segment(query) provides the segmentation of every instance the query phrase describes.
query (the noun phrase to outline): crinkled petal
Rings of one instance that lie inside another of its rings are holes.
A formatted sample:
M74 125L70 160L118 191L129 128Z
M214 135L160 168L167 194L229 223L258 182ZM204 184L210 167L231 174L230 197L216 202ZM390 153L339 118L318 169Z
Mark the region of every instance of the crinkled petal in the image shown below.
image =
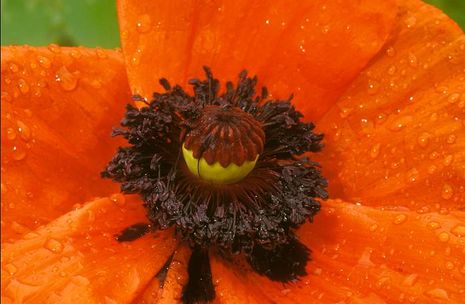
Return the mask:
M77 48L61 48L53 45L47 48L17 47L2 47L2 98L1 102L2 134L2 240L12 240L70 210L73 205L101 195L109 195L117 190L117 185L101 179L99 174L120 142L110 137L111 127L117 125L124 111L124 105L131 100L121 53L112 50Z
M391 40L354 82L345 94L317 125L326 135L326 148L320 159L324 173L330 181L330 197L337 197L372 205L405 206L425 211L447 209L465 210L465 37L456 24L438 10L419 1L402 1L401 18L397 24Z
M397 11L394 1L376 1L372 0L354 1L323 0L303 1L201 1L189 2L183 1L119 0L118 10L123 50L127 64L128 74L133 92L150 98L153 92L162 90L157 81L163 76L174 84L186 85L188 79L203 76L202 65L210 66L217 77L222 80L234 80L243 68L257 75L262 83L267 85L274 97L286 98L292 93L296 95L295 102L303 110L307 110L309 119L321 116L340 95L349 83L379 50L387 39L394 22Z
M362 206L337 200L323 202L322 212L315 218L315 223L305 225L298 233L300 240L312 250L312 259L307 266L308 275L296 283L288 284L274 283L251 272L246 279L252 282L248 289L257 288L276 303L340 303L462 303L465 293L465 212L456 211L446 214L432 213L422 214L412 211L399 211L385 210Z
M117 195L110 198L97 199L86 204L82 207L74 210L26 235L13 243L4 243L2 247L2 303L129 303L141 292L154 275L158 272L175 248L176 244L171 231L158 232L154 234L150 233L134 241L121 243L115 240L115 236L130 225L146 222L145 211L140 200L132 196L127 197Z

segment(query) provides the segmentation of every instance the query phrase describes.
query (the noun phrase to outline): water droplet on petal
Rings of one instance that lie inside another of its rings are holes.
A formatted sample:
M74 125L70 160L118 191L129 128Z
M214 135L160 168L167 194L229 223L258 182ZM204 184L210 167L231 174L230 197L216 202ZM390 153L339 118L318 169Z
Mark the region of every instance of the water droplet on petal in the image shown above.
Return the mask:
M456 135L452 134L451 134L447 137L446 142L449 144L454 144L456 140Z
M455 266L452 262L448 261L445 263L445 268L449 270L455 269L454 268Z
M448 300L449 298L447 291L441 288L435 288L437 289L432 289L425 292L426 295L436 300Z
M12 128L7 128L7 139L10 140L14 140L16 137L16 133L14 129Z
M380 86L378 82L373 80L369 80L368 83L368 89L367 91L369 95L376 95L374 94L378 93L379 89Z
M21 148L17 146L14 146L12 149L12 158L17 161L23 160L26 156L26 152Z
M437 237L440 242L448 242L450 238L449 234L446 232L443 232L439 233Z
M150 31L152 24L152 22L150 16L147 14L143 14L145 15L141 15L137 22L136 27L138 32L143 33Z
M125 196L123 194L117 193L119 194L113 194L110 198L110 200L114 203L119 206L121 206L125 205Z
M23 122L19 120L17 122L18 131L20 135L23 140L28 141L31 137L31 129Z
M390 130L396 132L400 131L401 130L411 122L413 121L413 120L412 116L403 116L394 120L389 127Z
M452 93L454 94L450 94L448 98L448 102L452 104L458 101L460 97L460 94L458 93Z
M456 236L459 237L465 237L465 226L463 225L457 225L451 229L451 233Z
M374 159L375 158L377 158L380 152L380 146L382 146L378 143L373 146L372 147L370 151L370 157Z
M30 88L27 82L23 79L19 79L18 82L18 87L20 91L23 95L28 93L30 90Z
M48 49L54 53L59 53L61 52L61 48L56 44L49 44L48 47Z
M400 224L404 223L407 219L407 216L404 214L400 214L398 215L394 218L393 223L397 225Z
M61 88L66 91L71 91L75 89L76 89L79 80L77 72L72 73L64 66L58 70L55 76L55 80L59 83Z
M407 276L402 283L404 285L409 286L413 286L416 282L418 278L418 274L411 274Z
M3 269L8 273L8 274L13 275L18 271L18 269L14 264L10 263L8 264L6 264Z
M61 253L63 250L63 244L57 240L53 239L48 239L45 243L44 247L49 250L53 252L54 253Z
M19 71L19 67L15 64L13 63L12 62L9 66L10 71L14 73L17 73Z
M425 148L429 143L429 142L431 135L425 131L418 136L417 141L420 147Z
M72 57L76 59L79 59L82 55L80 51L78 49L74 49L70 51L71 58Z
M140 60L141 54L142 53L141 49L137 49L132 58L131 59L131 64L136 66L140 64Z
M427 227L430 229L435 230L440 228L441 226L438 222L432 221L428 223L427 222Z
M441 195L442 198L446 200L450 199L453 195L453 190L452 186L448 184L444 184L442 188Z
M407 172L407 178L409 182L416 182L418 180L419 174L418 170L415 168L413 168Z
M42 67L47 68L47 69L51 67L51 60L46 57L42 56L39 56L38 59L39 63Z
M386 54L390 57L391 57L395 56L396 52L394 48L393 47L389 47L388 49L387 47Z
M408 61L410 66L415 68L416 67L418 66L418 62L417 57L413 54L409 54L408 57Z
M452 164L454 157L453 155L446 155L444 158L443 162L444 166L448 166Z
M102 59L104 59L108 57L108 56L104 49L100 48L97 48L96 51L97 56Z

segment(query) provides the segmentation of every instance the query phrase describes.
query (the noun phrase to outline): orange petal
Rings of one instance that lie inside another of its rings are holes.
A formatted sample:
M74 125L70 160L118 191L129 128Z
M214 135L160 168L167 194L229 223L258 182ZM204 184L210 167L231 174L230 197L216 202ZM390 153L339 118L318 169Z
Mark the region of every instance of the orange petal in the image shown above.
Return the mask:
M412 211L390 211L355 205L337 200L324 202L321 213L315 218L315 223L305 225L298 233L300 238L312 251L313 260L307 266L308 276L293 284L274 283L255 274L249 274L247 279L253 282L253 288L258 288L276 303L304 303L310 301L314 303L408 303L462 303L465 293L465 212L456 211L449 214L430 213L422 215Z
M131 242L119 243L115 240L115 236L130 225L146 221L145 212L139 199L134 196L125 197L121 196L117 203L108 198L98 199L86 204L81 208L72 211L36 230L27 234L21 239L13 243L2 244L2 303L83 303L126 303L134 299L138 294L163 265L176 246L171 230L150 234Z
M133 91L149 98L154 91L160 91L159 78L166 77L171 83L185 86L188 79L203 76L202 65L209 65L220 80L235 80L240 70L245 69L257 75L275 97L286 98L293 92L296 97L295 101L312 119L322 115L385 42L394 22L397 9L393 1L382 1L366 0L354 2L350 1L327 0L290 2L285 0L275 1L201 1L191 2L181 1L119 0L118 7L122 44L127 64L129 78Z
M99 173L113 154L118 142L110 137L111 127L117 125L124 111L124 106L130 98L121 52L98 49L72 48L61 48L53 45L47 48L15 47L2 47L2 99L1 103L2 133L2 226L3 240L14 239L70 210L71 206L99 195L106 195L117 191L117 185L99 178Z
M263 293L259 289L251 287L253 283L247 279L246 272L240 269L237 264L233 264L225 261L225 260L212 254L211 261L212 276L214 282L216 295L214 303L248 303L252 304L259 303L269 303Z
M155 303L160 304L169 304L181 301L180 300L182 295L182 290L188 279L187 268L191 250L185 246L181 246L175 252L171 263L166 274L165 280L162 285L158 278L153 278L142 293L132 302L135 304L151 304Z
M326 135L326 148L321 159L323 170L330 182L330 196L371 205L401 205L416 209L437 210L444 208L465 210L465 37L456 24L438 10L419 1L402 1L401 17L393 34L392 40L353 83L350 88L318 125Z

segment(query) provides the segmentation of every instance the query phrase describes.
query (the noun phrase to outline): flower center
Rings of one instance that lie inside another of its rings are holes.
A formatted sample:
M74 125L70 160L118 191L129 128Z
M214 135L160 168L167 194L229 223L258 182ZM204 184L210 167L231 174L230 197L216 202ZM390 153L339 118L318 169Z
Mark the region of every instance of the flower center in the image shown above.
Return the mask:
M182 147L184 159L190 172L204 180L209 182L223 184L229 184L237 182L245 178L253 169L258 159L264 148L265 134L259 122L251 115L236 107L232 107L228 105L222 106L209 105L205 107L201 117L194 128L187 135Z

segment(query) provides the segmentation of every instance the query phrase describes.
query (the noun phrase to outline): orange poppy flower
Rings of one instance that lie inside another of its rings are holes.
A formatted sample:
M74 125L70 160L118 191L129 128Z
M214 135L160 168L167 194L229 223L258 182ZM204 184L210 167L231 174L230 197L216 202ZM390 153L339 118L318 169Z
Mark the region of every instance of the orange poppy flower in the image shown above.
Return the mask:
M98 177L117 147L126 143L109 136L111 128L117 125L132 94L148 97L164 88L157 83L161 77L182 85L202 72L202 66L209 66L221 81L233 79L244 68L266 85L273 99L286 98L294 92L293 103L307 121L316 121L317 131L325 134L324 151L310 156L321 164L323 174L328 180L329 200L321 201L321 210L311 223L306 223L296 231L299 240L312 251L312 258L306 265L305 273L292 282L277 282L255 272L238 257L225 259L212 252L210 256L211 277L215 290L214 303L461 303L465 297L465 38L458 26L436 9L416 0L356 1L320 0L294 3L287 1L229 1L209 2L119 0L118 7L123 54L116 50L78 48L11 46L2 48L2 303L173 303L181 300L184 286L189 283L191 249L175 238L172 228L148 233L130 242L118 242L114 237L132 225L148 222L142 200L138 196L119 194L117 184Z

